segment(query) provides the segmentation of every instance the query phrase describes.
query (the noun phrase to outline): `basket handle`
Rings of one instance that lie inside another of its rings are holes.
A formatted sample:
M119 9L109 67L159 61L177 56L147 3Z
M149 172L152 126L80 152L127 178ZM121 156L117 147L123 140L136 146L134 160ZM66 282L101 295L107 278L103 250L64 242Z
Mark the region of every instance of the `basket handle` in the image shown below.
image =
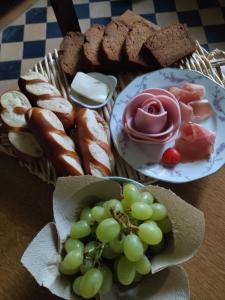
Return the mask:
M72 31L81 31L77 15L72 0L50 0L52 6L58 23L63 36L65 36L67 32Z

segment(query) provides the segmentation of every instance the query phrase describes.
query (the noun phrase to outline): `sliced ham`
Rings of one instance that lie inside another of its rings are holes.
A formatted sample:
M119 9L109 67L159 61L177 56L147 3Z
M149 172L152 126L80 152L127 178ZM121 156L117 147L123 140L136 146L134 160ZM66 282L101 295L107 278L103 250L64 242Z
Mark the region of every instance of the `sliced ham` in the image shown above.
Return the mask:
M205 96L205 90L204 86L196 84L188 83L176 88L175 86L171 87L168 88L168 91L174 95L177 99L177 100L187 104L188 103L193 101L197 101L203 99Z
M192 107L193 111L193 116L192 121L195 122L199 122L204 120L208 118L213 115L213 109L211 105L207 99L202 99L204 100L190 102L188 105L188 106Z
M190 162L208 158L212 152L215 141L216 136L214 132L198 124L189 122L186 122L182 124L180 131L180 135L175 143L175 147L181 154L183 162Z
M140 94L134 97L127 106L124 112L123 117L123 123L124 129L128 135L131 139L137 142L150 143L164 143L172 138L177 132L179 128L181 123L181 119L180 110L178 102L174 96L166 90L158 89L147 89Z
M169 91L176 97L179 102L180 107L181 111L181 117L182 121L187 122L191 121L192 122L199 122L204 120L213 115L213 111L212 107L208 100L204 99L203 99L205 95L205 90L204 86L195 84L186 84L179 87L171 87L167 90Z

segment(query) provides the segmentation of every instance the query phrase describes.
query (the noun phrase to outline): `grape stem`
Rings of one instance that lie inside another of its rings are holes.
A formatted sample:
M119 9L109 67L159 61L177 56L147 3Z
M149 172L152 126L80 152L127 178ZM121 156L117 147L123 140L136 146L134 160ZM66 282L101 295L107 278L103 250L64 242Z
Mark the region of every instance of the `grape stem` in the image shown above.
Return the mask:
M100 297L100 295L98 293L95 297L95 300L101 300Z
M121 226L124 232L128 234L132 232L135 232L135 234L138 230L140 228L132 223L131 222L128 215L125 213L119 212L115 212L113 208L110 208L110 211L112 216ZM125 221L123 220L126 219Z

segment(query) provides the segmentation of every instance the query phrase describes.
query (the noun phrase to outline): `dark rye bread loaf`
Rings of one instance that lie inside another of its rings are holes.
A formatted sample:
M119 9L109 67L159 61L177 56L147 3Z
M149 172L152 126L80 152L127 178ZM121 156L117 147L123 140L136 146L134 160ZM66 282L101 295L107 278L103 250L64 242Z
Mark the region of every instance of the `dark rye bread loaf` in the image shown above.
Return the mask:
M141 52L142 47L143 45L149 37L155 33L156 29L155 29L149 24L141 20L136 22L132 25L131 29L128 33L125 42L124 49L127 60L127 62L130 68L134 69L139 68L143 69L147 69L150 67L146 60L144 58Z
M171 65L179 60L184 57L193 53L196 49L196 45L192 38L186 25L177 23L166 27L161 29L157 31L151 36L147 40L143 45L143 49L146 55L151 61L155 60L160 67L166 67Z
M82 64L83 58L83 52L84 36L82 33L78 32L68 32L64 38L60 45L60 50L59 54L60 64L62 68L66 75L70 76L74 76L75 74Z
M106 61L105 62L112 65L112 66L117 67L121 61L122 59L122 51L125 40L129 30L129 28L125 23L120 21L121 20L115 20L117 21L112 21L107 25L105 29L105 33L102 42L102 47L101 49L104 57Z
M89 68L92 69L100 68L101 67L100 56L100 51L101 43L103 38L105 27L105 26L97 24L93 24L85 33L85 41L83 47L83 49L84 57Z

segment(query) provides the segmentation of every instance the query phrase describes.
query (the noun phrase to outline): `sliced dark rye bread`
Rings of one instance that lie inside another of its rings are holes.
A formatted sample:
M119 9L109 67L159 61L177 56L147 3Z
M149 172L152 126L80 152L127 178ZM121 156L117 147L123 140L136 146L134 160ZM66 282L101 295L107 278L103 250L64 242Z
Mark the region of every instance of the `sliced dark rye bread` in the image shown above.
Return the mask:
M82 64L83 60L83 48L84 40L85 38L83 34L79 32L68 32L64 38L60 45L60 53L59 51L60 64L64 72L69 76L74 76L75 74Z
M126 25L131 26L138 21L142 21L149 25L152 28L156 30L159 30L160 28L159 26L153 23L139 15L130 10L126 10L121 16L114 18L114 20L119 20L125 23Z
M146 22L142 21L144 20L141 20L137 21L133 24L131 29L128 33L125 42L124 49L128 64L130 68L134 69L139 68L146 69L150 68L149 64L144 58L141 52L142 47L143 45L149 37L155 33L156 29L154 29L151 25Z
M151 61L155 60L160 67L166 67L171 65L178 61L184 57L193 53L196 49L196 45L189 32L188 27L184 24L177 23L166 27L161 29L157 31L151 36L147 40L143 45L143 49L146 55Z
M89 67L92 69L100 68L101 67L100 56L100 49L102 40L104 35L105 27L105 26L97 24L93 24L85 33L85 41L83 47L83 49L84 57Z
M101 50L105 59L105 63L108 63L115 67L117 67L121 61L122 59L122 52L124 43L127 35L129 31L129 28L125 23L118 20L115 21L113 20L106 26L105 31L104 37L103 37Z

